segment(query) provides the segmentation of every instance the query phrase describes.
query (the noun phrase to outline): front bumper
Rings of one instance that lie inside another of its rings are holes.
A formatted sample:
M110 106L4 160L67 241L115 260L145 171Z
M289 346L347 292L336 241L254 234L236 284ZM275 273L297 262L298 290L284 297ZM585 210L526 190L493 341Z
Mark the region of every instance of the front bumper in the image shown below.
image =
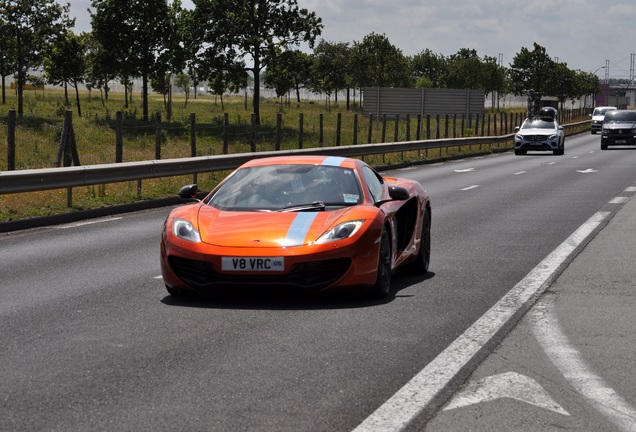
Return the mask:
M317 292L334 288L356 288L372 286L375 282L377 274L378 254L377 234L372 229L355 242L348 242L302 246L272 250L253 248L234 249L230 250L203 244L193 244L176 239L173 235L164 231L161 246L161 269L164 282L168 287L202 293L210 293L241 288L256 288L302 292ZM285 270L280 272L254 271L226 271L222 269L222 256L283 256L285 261Z
M592 121L591 124L591 130L594 132L603 130L602 129L603 121L598 120L596 121Z
M610 132L604 131L601 137L601 145L607 146L610 145L636 145L636 134L630 133L626 133Z
M535 135L533 136L528 136L523 139L515 138L515 150L536 151L553 151L559 149L559 138L550 138L547 136Z

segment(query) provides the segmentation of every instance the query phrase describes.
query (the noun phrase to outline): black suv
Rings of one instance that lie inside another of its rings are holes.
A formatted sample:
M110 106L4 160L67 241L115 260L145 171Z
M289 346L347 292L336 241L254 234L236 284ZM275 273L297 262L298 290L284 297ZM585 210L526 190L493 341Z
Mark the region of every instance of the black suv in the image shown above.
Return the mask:
M636 111L630 110L615 110L608 111L605 115L601 132L601 149L604 150L611 145L631 145L636 146Z

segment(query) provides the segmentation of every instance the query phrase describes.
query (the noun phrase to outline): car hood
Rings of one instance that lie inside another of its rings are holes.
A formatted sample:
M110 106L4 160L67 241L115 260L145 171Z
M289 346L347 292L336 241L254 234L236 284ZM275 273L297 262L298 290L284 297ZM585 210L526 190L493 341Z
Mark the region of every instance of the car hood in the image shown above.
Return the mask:
M253 212L221 211L209 206L202 206L199 211L198 220L199 230L203 243L224 247L277 247L298 246L314 242L335 223L343 218L353 208L345 208L333 211L307 212Z

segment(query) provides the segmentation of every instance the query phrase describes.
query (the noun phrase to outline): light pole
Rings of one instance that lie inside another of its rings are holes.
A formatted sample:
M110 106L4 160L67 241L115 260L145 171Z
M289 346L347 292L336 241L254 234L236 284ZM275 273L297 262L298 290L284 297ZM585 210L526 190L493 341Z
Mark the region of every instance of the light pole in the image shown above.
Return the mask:
M598 71L602 69L605 69L606 66L602 66L598 68L591 74L591 75L595 76ZM593 97L593 104L592 108L594 108L596 105L596 94L594 94Z

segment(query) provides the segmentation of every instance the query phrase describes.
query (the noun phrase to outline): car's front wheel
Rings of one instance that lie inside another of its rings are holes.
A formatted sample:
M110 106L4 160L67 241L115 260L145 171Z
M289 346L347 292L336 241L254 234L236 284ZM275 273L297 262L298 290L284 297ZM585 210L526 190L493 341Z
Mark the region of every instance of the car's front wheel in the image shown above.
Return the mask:
M179 289L170 287L171 286L165 285L167 291L171 296L178 297L183 295L183 291Z
M392 267L391 264L391 240L386 228L383 228L381 236L379 255L378 260L377 277L374 285L371 290L371 295L375 298L381 299L387 297L390 292Z

